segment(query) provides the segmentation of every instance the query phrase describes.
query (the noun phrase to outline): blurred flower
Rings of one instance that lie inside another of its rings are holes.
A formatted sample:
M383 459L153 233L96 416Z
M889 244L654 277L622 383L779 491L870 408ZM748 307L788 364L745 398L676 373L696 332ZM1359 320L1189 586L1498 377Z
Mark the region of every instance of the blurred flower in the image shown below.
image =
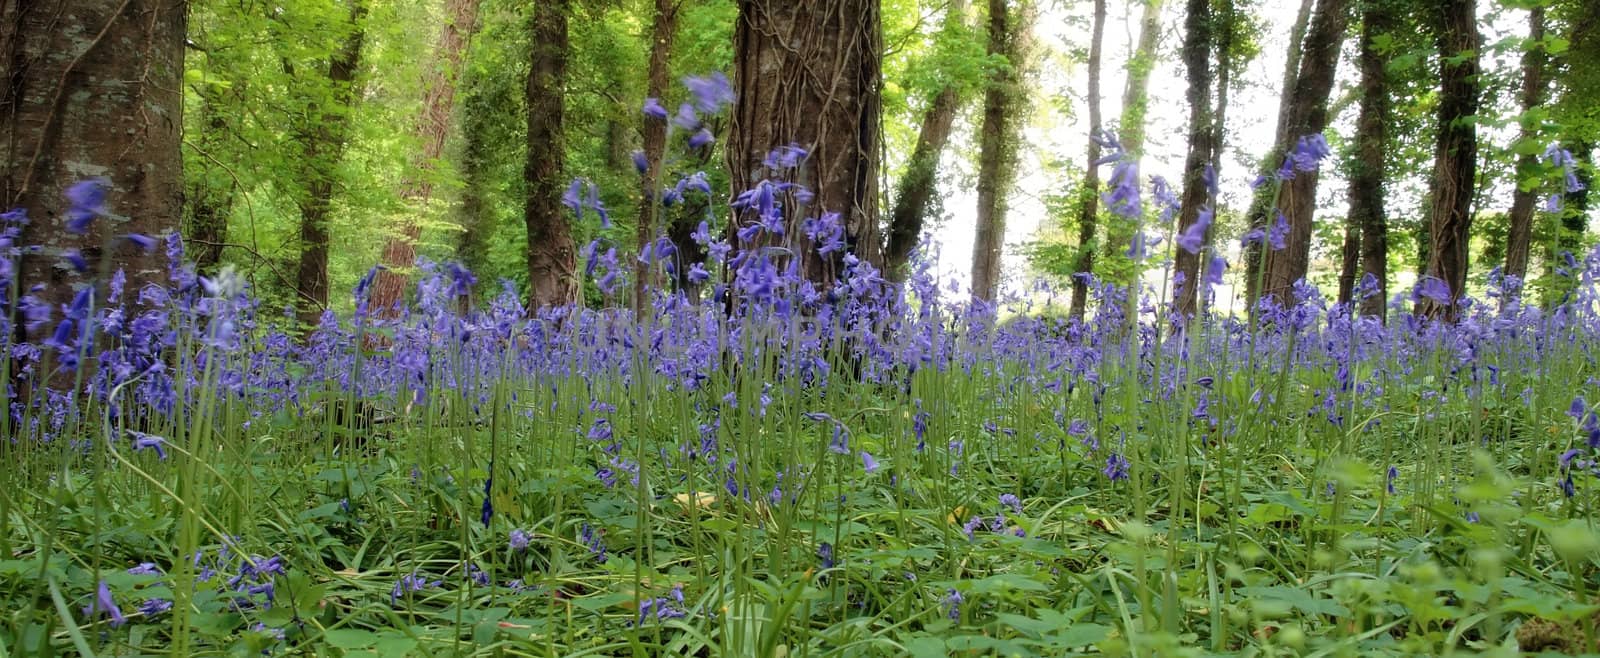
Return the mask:
M691 76L683 79L683 83L690 93L694 100L695 107L705 113L716 113L734 101L736 97L731 84L727 77L721 72L715 72L704 76Z
M84 617L92 619L102 614L108 617L113 628L119 627L126 623L126 619L122 612L115 602L106 581L102 580L99 582L95 599L83 609Z
M88 179L74 184L65 190L64 194L69 204L66 214L67 222L66 227L69 232L80 235L87 233L91 223L97 217L105 213L106 179Z
M652 97L645 99L642 108L643 114L647 117L655 119L666 119L668 116L668 112L661 104L658 98Z

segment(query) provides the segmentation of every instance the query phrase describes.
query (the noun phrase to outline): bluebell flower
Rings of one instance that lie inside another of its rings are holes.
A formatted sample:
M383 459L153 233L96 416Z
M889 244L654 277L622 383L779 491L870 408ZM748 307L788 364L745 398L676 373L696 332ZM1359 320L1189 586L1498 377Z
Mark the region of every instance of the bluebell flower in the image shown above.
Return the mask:
M702 284L709 280L711 276L701 263L696 262L691 265L687 275L687 279L691 284L696 285Z
M668 111L662 106L659 99L654 97L646 98L642 106L642 113L647 117L657 119L666 119L668 115Z
M83 609L83 613L86 618L94 618L101 614L106 615L110 621L110 625L114 628L122 626L127 620L113 598L106 581L102 580L99 582L95 599Z
M1200 209L1195 221L1174 241L1179 247L1192 254L1198 254L1204 244L1205 235L1213 221L1214 213L1209 206Z
M69 203L69 207L66 212L67 223L66 228L69 232L81 235L87 233L93 220L104 213L106 193L104 179L89 179L74 184L65 190L64 194Z
M429 581L425 577L413 572L397 580L391 591L391 604L397 604L400 598L408 594L422 591L431 588L439 586L442 582L437 580Z
M1275 251L1284 249L1287 245L1286 241L1290 231L1290 226L1285 215L1280 210L1276 212L1276 220L1266 235L1267 242L1271 249Z
M702 128L691 136L687 143L690 148L695 149L699 149L710 145L715 139L709 129Z
M1014 494L1007 493L1000 495L999 502L1002 506L1006 506L1011 508L1015 514L1021 514L1022 510L1022 505L1020 499Z
M562 197L562 204L575 213L577 219L581 221L583 205L581 198L583 190L583 179L579 178L575 178L564 193Z
M1449 304L1452 298L1452 294L1447 283L1438 277L1429 275L1424 277L1417 283L1413 293L1413 301L1419 301L1424 298L1441 304Z
M688 90L694 100L695 105L700 111L708 113L716 113L733 102L736 97L733 87L727 77L722 72L714 72L704 76L692 76L684 78L682 82Z
M685 103L680 105L678 112L672 119L673 125L683 130L695 130L699 128L701 124L700 120L694 108L691 104Z
M148 254L153 252L157 246L157 242L154 238L138 233L127 233L122 238L143 253Z
M492 503L492 486L493 478L491 476L486 479L483 491L484 497L480 517L482 524L486 527L488 527L493 516L494 510ZM493 470L492 462L489 470Z
M1219 254L1215 254L1208 262L1203 279L1204 283L1213 286L1222 284L1224 275L1228 265L1227 261Z
M947 617L952 620L960 620L960 607L964 600L961 594L955 589L951 588L941 602L948 607Z
M62 251L62 259L66 261L73 270L80 274L88 272L89 266L81 251L74 248L70 248ZM2 261L9 264L9 259Z
M163 445L166 441L161 437L133 430L127 430L133 439L132 447L135 451L147 449L153 449L157 453L158 459L164 460L168 457Z
M147 617L153 617L168 611L173 607L172 601L160 598L150 598L143 602L138 608L141 614Z
M1308 172L1317 170L1322 160L1331 155L1331 150L1324 136L1319 133L1302 136L1291 153L1290 157L1296 170Z
M1102 470L1103 474L1112 481L1123 480L1129 478L1129 471L1130 463L1118 453L1113 452L1108 456L1106 465Z

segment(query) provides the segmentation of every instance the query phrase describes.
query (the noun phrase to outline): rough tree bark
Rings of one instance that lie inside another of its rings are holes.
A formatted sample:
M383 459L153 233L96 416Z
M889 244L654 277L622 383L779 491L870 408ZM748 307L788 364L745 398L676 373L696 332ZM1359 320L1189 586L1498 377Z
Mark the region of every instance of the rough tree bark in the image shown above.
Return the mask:
M1211 0L1188 0L1186 4L1185 29L1182 54L1188 84L1187 99L1190 107L1188 149L1185 165L1177 234L1181 235L1197 222L1201 208L1211 202L1209 191L1203 179L1206 166L1215 160L1216 131L1213 125L1212 102L1213 75L1211 67L1214 38ZM1192 316L1196 313L1200 280L1201 254L1192 254L1181 248L1175 251L1174 278L1177 311L1180 316Z
M667 135L667 123L663 120L646 117L641 129L643 151L647 164L641 180L641 192L636 233L638 249L642 252L649 248L656 236L657 220L662 210L658 200ZM670 56L675 33L678 4L677 0L655 0L651 47L648 63L647 80L647 96L660 99L666 93L670 75ZM647 290L654 284L654 267L639 267L635 282L633 310L640 318L648 306Z
M924 113L917 140L903 176L897 185L894 204L890 215L885 258L885 273L893 279L900 280L907 275L907 264L912 253L918 245L936 186L936 177L944 149L952 132L953 122L962 101L959 86L948 82L933 97ZM959 28L965 23L966 0L953 0L946 9L945 30Z
M1137 162L1143 155L1146 131L1146 118L1149 102L1149 81L1158 57L1157 51L1161 29L1161 11L1164 0L1141 0L1143 7L1137 42L1126 66L1127 75L1122 98L1122 109L1118 124L1118 138L1125 152ZM1112 264L1126 261L1125 254L1130 246L1135 229L1132 220L1113 215L1107 227L1107 238L1102 255ZM1124 284L1133 284L1132 279L1119 281ZM1132 271L1118 271L1128 274Z
M1098 228L1099 175L1097 161L1101 156L1099 144L1094 138L1102 131L1101 96L1101 79L1104 28L1106 19L1106 0L1094 0L1091 43L1088 58L1087 102L1090 134L1087 150L1080 202L1078 206L1078 255L1071 283L1071 297L1069 309L1069 320L1082 321L1086 311L1088 292L1087 278L1093 274L1096 251L1094 241Z
M1211 126L1213 131L1211 161L1212 171L1217 180L1221 180L1223 175L1223 158L1227 143L1227 133L1226 124L1229 106L1230 91L1235 67L1233 51L1233 40L1239 19L1235 12L1233 0L1219 0L1213 10L1213 37L1216 41L1213 54L1215 59L1215 101ZM1201 298L1196 308L1197 313L1207 313L1208 300ZM1214 246L1216 232L1211 230L1205 237L1206 247ZM1213 195L1210 200L1214 207L1219 206L1219 200Z
M298 315L302 325L315 326L328 302L329 217L336 180L336 168L343 155L348 138L349 115L356 95L355 80L360 67L365 34L362 22L366 13L365 0L355 0L350 7L350 31L327 63L326 80L332 91L330 102L323 104L314 99L308 103L307 122L296 129L301 158L296 175L301 186L296 201L300 214L300 234L301 250L297 269L296 286L299 294Z
M1328 100L1333 84L1340 47L1349 23L1349 0L1319 0L1306 37L1304 52L1292 91L1293 97L1285 133L1279 133L1280 142L1274 152L1280 154L1288 153L1300 136L1324 131L1329 118ZM1309 261L1318 172L1300 172L1280 187L1277 205L1285 214L1289 227L1285 249L1267 250L1264 257L1265 274L1262 291L1263 296L1276 297L1285 305L1292 303L1290 291L1294 283L1306 275ZM1278 163L1272 161L1269 166L1276 167ZM1263 223L1273 221L1267 217Z
M531 25L531 66L526 88L527 118L527 157L524 176L527 187L524 216L527 234L527 265L529 272L530 306L536 307L568 304L575 301L579 290L576 265L576 255L568 214L561 201L564 188L563 97L567 79L569 0L542 0L533 5Z
M972 263L972 294L979 299L994 300L998 293L1007 207L1007 197L1014 183L1017 158L1018 121L1023 98L1021 78L1026 66L1026 52L1029 23L1026 6L1011 7L1006 0L989 0L988 54L1006 58L1008 66L995 72L985 90L983 120L980 129L980 158L977 185L976 227Z
M884 263L878 206L879 169L881 145L881 58L883 51L879 0L818 0L810 3L785 0L740 0L734 38L734 87L737 93L726 150L731 185L735 193L752 188L767 175L761 164L771 149L793 142L810 151L798 179L816 194L809 209L789 201L786 219L793 227L785 232L784 245L801 261L800 271L810 280L827 282L838 273L840 253L828 260L820 256L798 226L805 214L840 213L848 251L881 270ZM734 234L741 221L729 225L729 239L739 245Z
M1396 27L1395 15L1387 2L1368 0L1363 5L1359 62L1362 90L1354 147L1356 156L1349 173L1349 225L1359 229L1358 245L1361 277L1371 273L1378 285L1376 293L1359 303L1361 315L1386 318L1388 293L1387 272L1387 224L1383 184L1385 175L1389 125L1392 119L1392 101L1386 65L1387 54L1378 51L1375 41L1378 35L1387 34ZM1342 299L1350 299L1350 292L1342 292Z
M1447 283L1453 301L1464 292L1468 265L1472 202L1476 183L1477 159L1477 132L1473 117L1479 109L1479 56L1480 42L1476 19L1476 0L1442 0L1439 7L1436 40L1440 62L1440 99L1437 112L1438 130L1435 146L1435 163L1430 189L1429 253L1426 273ZM1418 305L1417 313L1453 321L1457 316L1458 302L1442 303L1425 298Z
M432 199L434 183L430 174L442 157L449 132L459 76L467 45L476 26L480 0L446 0L446 23L441 28L423 74L423 102L413 127L413 135L420 143L420 149L414 153L400 188L400 197L417 212L426 212L426 205ZM408 281L405 273L416 261L416 243L422 227L414 220L407 220L400 228L399 235L390 237L385 243L381 261L388 269L379 273L372 286L370 308L381 317L392 317L398 314Z
M1273 145L1263 157L1261 167L1269 173L1278 166L1283 154L1283 145L1290 130L1290 117L1295 104L1294 90L1304 49L1306 35L1316 0L1302 0L1290 30L1280 95ZM1255 303L1259 296L1262 244L1257 242L1245 246L1243 257L1246 262L1246 295L1253 318L1255 310ZM1246 219L1251 229L1265 229L1268 210L1276 200L1270 195L1270 187L1256 190L1246 214Z
M1504 268L1504 275L1526 278L1531 248L1533 220L1537 201L1537 186L1523 187L1522 178L1533 175L1538 165L1538 155L1532 151L1519 156L1516 168L1516 186L1510 211ZM1525 115L1544 103L1546 84L1544 73L1546 57L1542 43L1545 36L1545 7L1536 6L1529 9L1529 28L1528 43L1522 57L1521 99ZM1532 117L1524 116L1518 141L1531 142L1539 137L1537 123Z
M89 261L97 261L108 236L131 231L155 236L177 228L182 209L181 94L187 6L179 0L0 0L0 166L0 210L26 209L30 220L17 243L41 246L42 250L24 257L18 274L25 290L36 283L46 286L39 296L58 305L70 301L74 293L67 271L57 266L63 249L80 248ZM69 206L62 193L76 182L97 177L105 179L107 208L127 221L98 220L88 235L76 236L64 230ZM130 291L144 282L165 280L161 254L145 255L122 243L110 257L127 274Z

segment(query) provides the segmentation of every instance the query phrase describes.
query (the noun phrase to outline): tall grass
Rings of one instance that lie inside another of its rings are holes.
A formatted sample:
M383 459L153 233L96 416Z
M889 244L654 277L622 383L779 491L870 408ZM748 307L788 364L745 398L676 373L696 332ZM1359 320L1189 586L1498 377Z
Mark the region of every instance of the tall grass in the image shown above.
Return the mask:
M1099 288L1099 314L1086 323L1059 322L1051 289L998 306L966 301L920 270L900 287L851 257L836 262L835 281L822 287L779 270L784 248L757 247L797 199L778 175L769 189L738 197L733 210L752 230L706 267L720 276L704 303L658 291L648 318L612 309L524 309L512 289L486 299L461 267L424 264L414 304L395 320L367 313L363 280L352 317L329 314L306 336L262 311L232 273L197 278L170 237L168 281L123 291L116 275L82 275L83 303L44 313L30 291L8 278L7 318L40 342L8 342L0 368L10 379L0 494L0 646L6 653L320 653L554 655L1062 655L1083 652L1156 656L1243 652L1265 655L1514 653L1518 647L1596 652L1594 488L1600 421L1585 400L1595 398L1600 251L1570 272L1576 292L1549 311L1520 303L1516 283L1495 281L1488 300L1465 302L1459 323L1436 323L1395 308L1389 325L1326 302L1308 285L1252 322L1225 316L1173 317L1166 290ZM807 238L788 249L828 244L826 221ZM1155 249L1143 266L1160 268L1169 258ZM9 274L20 250L3 245Z

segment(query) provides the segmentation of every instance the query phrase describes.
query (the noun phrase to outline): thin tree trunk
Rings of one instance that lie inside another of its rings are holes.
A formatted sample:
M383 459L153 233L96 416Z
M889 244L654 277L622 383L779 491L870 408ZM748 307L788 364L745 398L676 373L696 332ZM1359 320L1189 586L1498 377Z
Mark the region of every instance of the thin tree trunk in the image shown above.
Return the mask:
M1233 72L1232 42L1237 18L1232 0L1220 0L1213 11L1213 38L1217 41L1214 49L1215 65L1215 104L1212 125L1213 131L1211 161L1213 176L1220 181L1223 174L1222 159L1226 149L1227 137L1226 123ZM1203 314L1209 312L1207 299L1201 298L1195 308L1197 313ZM1212 247L1215 243L1216 231L1210 231L1205 237L1206 247ZM1222 212L1214 190L1209 200L1217 212Z
M300 177L304 188L299 199L301 252L297 269L296 286L300 297L298 314L302 325L315 326L328 302L329 218L336 177L335 171L347 145L349 118L355 96L355 80L360 67L365 34L362 22L367 11L364 0L356 0L350 7L351 27L340 48L329 60L326 78L333 92L326 106L313 99L308 116L315 117L298 138L302 149Z
M1187 0L1183 57L1188 85L1187 98L1190 107L1188 152L1186 158L1177 235L1183 234L1198 221L1201 209L1210 202L1210 194L1204 181L1204 170L1216 157L1216 131L1213 125L1212 96L1213 77L1211 67L1214 38L1211 0ZM1192 316L1196 313L1200 280L1201 256L1180 248L1175 251L1174 272L1174 287L1177 311L1180 317Z
M23 255L19 276L24 291L37 284L46 286L37 296L56 305L68 303L74 294L68 271L56 266L63 250L77 248L93 263L111 234L134 232L155 236L177 228L182 209L181 116L186 4L177 0L36 0L32 2L0 2L0 182L0 210L25 209L29 218L16 243L43 247L39 252ZM104 177L107 210L130 219L118 224L97 220L87 235L74 235L66 230L68 204L62 193L73 184L97 175ZM161 254L146 255L119 240L111 261L126 272L130 292L146 282L165 281Z
M1392 9L1385 2L1369 0L1363 3L1362 26L1359 60L1362 94L1355 141L1356 158L1349 175L1349 224L1359 228L1360 275L1373 275L1378 289L1359 304L1362 315L1385 318L1388 298L1387 263L1387 221L1383 188L1389 139L1388 131L1392 116L1392 101L1385 54L1378 51L1375 41L1379 35L1390 33L1396 24Z
M1476 0L1441 0L1437 38L1441 82L1434 172L1430 188L1429 255L1427 273L1442 280L1448 285L1453 301L1464 293L1469 256L1468 246L1472 219L1471 210L1477 171L1477 132L1473 117L1479 109L1479 38L1476 19ZM1424 298L1418 305L1418 313L1453 320L1457 317L1458 303L1444 303Z
M913 251L918 246L937 182L936 177L944 149L952 132L953 122L962 101L958 87L953 84L947 84L935 94L923 116L916 144L910 157L906 170L897 187L889 224L885 257L885 273L896 281L907 276L907 264ZM963 27L966 11L966 0L953 0L946 9L945 30Z
M1009 66L995 73L985 92L983 121L980 130L980 162L977 185L976 227L972 265L972 294L979 299L994 301L999 288L1008 196L1014 183L1017 158L1017 140L1023 95L1021 79L1026 65L1026 46L1029 20L1025 7L1009 7L1007 0L989 0L989 55L1005 57Z
M647 164L642 176L636 236L638 248L642 254L649 249L656 236L657 217L663 211L658 200L668 125L665 121L646 116L641 131L643 151ZM669 84L671 50L676 28L678 0L655 0L651 47L647 75L647 96L660 99L665 93ZM647 291L654 285L655 265L639 267L635 282L633 309L636 315L642 317L648 305Z
M1268 174L1278 167L1284 152L1284 145L1290 132L1291 114L1295 104L1295 89L1311 16L1315 7L1315 0L1302 0L1290 30L1288 42L1289 46L1284 69L1273 145L1263 157L1261 167ZM1260 292L1263 244L1258 241L1245 246L1244 253L1246 264L1246 297L1253 318ZM1247 225L1254 230L1266 230L1269 210L1276 201L1271 194L1271 186L1264 186L1252 196L1252 202L1246 213Z
M223 140L228 127L225 115L219 112L215 100L207 97L202 99L200 111L205 117L198 134L192 141L205 151L202 155L202 166L188 186L186 201L187 225L184 230L188 255L192 258L199 273L210 275L214 273L220 261L228 230L228 219L232 209L236 182L221 167L205 159Z
M416 213L426 212L427 203L431 200L434 184L429 176L442 157L449 133L457 86L467 45L476 26L480 0L446 0L447 22L441 27L424 76L424 95L421 111L413 127L414 134L421 144L420 150L415 153L401 186L400 195ZM416 244L422 227L415 221L406 221L400 229L400 234L387 239L381 261L388 268L379 274L372 286L370 308L381 317L392 317L398 314L407 283L406 270L414 265Z
M527 264L529 272L530 307L565 305L575 301L579 290L575 252L568 213L561 202L564 189L564 146L562 135L564 112L564 92L567 80L569 0L542 0L534 4L531 26L531 66L526 89L527 113L527 158L524 176L527 188L524 217L527 235Z
M1092 36L1088 59L1087 99L1090 137L1088 143L1084 175L1078 207L1078 254L1071 283L1070 320L1082 322L1086 311L1088 292L1088 278L1093 275L1096 250L1094 240L1098 230L1099 175L1097 162L1101 156L1100 147L1095 138L1102 132L1101 95L1101 78L1104 28L1106 20L1106 0L1093 0Z
M479 272L488 266L488 241L494 230L493 209L489 199L490 154L489 115L493 110L484 106L474 94L469 94L462 104L462 152L461 171L463 186L457 217L463 229L458 237L456 253L458 257L470 271Z
M1359 225L1348 214L1344 221L1344 230L1340 253L1341 264L1337 281L1338 287L1337 301L1341 303L1348 303L1352 301L1354 288L1359 277L1361 246L1361 231Z
M1536 153L1528 152L1519 157L1516 168L1516 185L1509 217L1504 274L1522 279L1527 275L1531 247L1533 219L1537 200L1537 185L1525 186L1524 178L1537 178L1538 159ZM1529 10L1529 31L1528 42L1521 61L1522 74L1521 91L1524 116L1518 141L1531 142L1539 137L1537 121L1526 115L1544 103L1546 83L1544 73L1546 56L1542 43L1545 36L1545 8L1536 6Z
M1295 97L1289 114L1288 133L1282 136L1277 153L1288 153L1301 136L1323 132L1329 119L1328 102L1334 80L1340 48L1349 20L1348 0L1320 0L1308 33L1293 93ZM1295 282L1305 277L1308 269L1318 177L1318 171L1296 172L1294 178L1281 186L1277 205L1284 212L1289 228L1285 249L1267 251L1264 258L1265 276L1263 296L1276 296L1284 306L1292 303L1290 291Z
M740 0L734 39L734 86L737 91L726 150L731 186L736 192L751 189L768 175L761 164L771 149L793 142L810 152L797 176L816 196L806 208L789 194L783 196L787 229L781 242L800 263L798 271L812 281L827 283L839 274L843 254L818 255L814 244L800 229L801 220L827 212L840 213L847 249L862 260L882 270L883 250L878 207L879 162L882 140L880 65L883 49L879 0L833 0L829 2L791 2L787 0ZM768 233L758 245L739 244L734 233L749 217L730 222L728 238L739 248L774 245L777 241Z
M1143 5L1139 34L1135 48L1127 64L1127 74L1122 99L1122 110L1118 124L1118 138L1125 152L1137 161L1141 158L1144 150L1146 129L1146 118L1149 102L1149 81L1158 57L1157 49L1161 30L1161 11L1164 0L1141 0ZM1107 240L1104 246L1104 255L1110 263L1125 263L1127 251L1136 228L1132 220L1114 215L1107 227ZM1123 266L1115 269L1119 275L1131 275L1131 268ZM1125 279L1120 283L1133 284L1132 279Z

